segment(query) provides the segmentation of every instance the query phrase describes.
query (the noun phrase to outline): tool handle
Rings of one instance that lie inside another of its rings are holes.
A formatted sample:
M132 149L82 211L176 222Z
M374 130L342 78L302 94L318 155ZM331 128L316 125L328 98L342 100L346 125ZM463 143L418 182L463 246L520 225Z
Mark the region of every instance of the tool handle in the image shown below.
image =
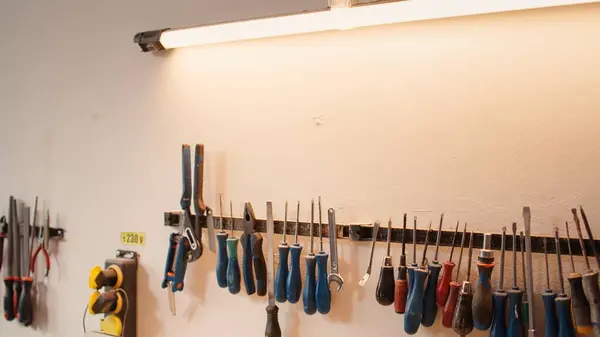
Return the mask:
M169 243L166 260L164 272L164 276L161 285L163 289L167 288L172 278L172 270L176 251L178 234L173 232L169 237ZM35 253L32 259L31 265L32 273L34 268L35 262Z
M31 293L32 282L32 278L26 276L23 280L23 290L21 296L19 300L19 311L18 309L19 317L19 322L25 326L30 326L33 321L33 307Z
M507 337L522 337L524 333L524 328L522 320L522 291L513 289L507 291L509 299L509 322L507 332Z
M4 248L4 241L6 237L6 234L3 232L1 232L2 230L2 222L0 222L0 269L1 270L3 262Z
M278 319L278 314L279 308L275 305L270 305L266 308L267 316L267 322L265 330L265 337L281 337L282 334Z
M306 274L305 283L303 291L303 300L305 314L312 315L316 312L316 301L315 297L316 291L316 279L315 274L316 270L316 260L314 255L307 255L306 258Z
M571 290L571 301L574 320L578 334L585 335L591 332L592 328L590 314L590 307L584 293L582 277L579 273L568 274L568 279Z
M556 315L556 306L555 301L557 294L548 290L541 294L544 306L545 312L545 337L558 337L558 333L559 329L558 323Z
M328 254L322 254L320 253L316 255L317 270L318 274L315 294L316 300L316 306L319 313L324 314L329 313L331 306L331 294L329 288L327 277L328 272L327 271Z
M443 314L442 325L447 328L452 328L452 323L457 301L460 290L461 283L455 282L451 282L449 285L449 292L448 297L443 309ZM506 336L501 336L504 337Z
M437 291L436 295L436 299L438 307L444 308L446 302L449 294L450 286L452 275L453 268L455 267L455 263L449 261L445 261L443 265L442 274L441 278L438 283Z
M498 291L494 293L492 298L494 309L494 316L491 327L490 333L490 337L506 337L506 321L505 314L506 304L508 297L505 291Z
M185 143L182 147L182 194L180 202L180 205L183 210L189 209L191 205L192 188L191 175L191 153L190 146Z
M174 268L173 276L171 284L172 284L172 292L183 291L184 287L184 281L187 268L187 253L190 249L188 239L184 236L180 236L178 240L176 251L175 253Z
M465 336L472 332L473 328L472 301L473 297L470 293L466 293L462 291L460 291L458 298L456 307L453 319L452 326L453 330L460 336Z
M426 327L431 327L434 323L436 318L437 312L437 304L436 299L437 285L440 272L442 267L439 263L434 261L435 262L430 263L428 267L430 273L427 281L427 285L425 290L423 302L423 315L421 323Z
M12 277L5 277L4 281L6 288L4 299L4 312L5 312L4 316L7 321L11 321L15 319L14 300L14 282Z
M521 312L522 314L522 323L524 327L525 330L526 328L526 327L529 323L529 305L526 293L524 291L523 295L522 308Z
M281 303L285 302L287 297L286 290L286 282L288 278L288 258L290 250L289 245L285 244L281 244L278 248L279 254L279 263L275 280L275 297L277 301Z
M263 253L262 247L263 239L262 235L258 233L254 233L251 237L252 252L252 256L254 265L256 280L256 292L258 296L265 296L267 292L267 274L265 257Z
M561 337L571 337L575 336L575 332L573 327L571 313L571 299L565 295L563 296L558 296L555 300L555 302L558 314L558 325L559 323L558 336Z
M227 279L228 260L227 249L227 245L228 233L220 231L216 235L218 244L217 257L216 274L218 286L224 288L228 286Z
M14 304L13 305L13 309L15 312L15 316L18 317L18 303L22 293L22 279L19 277L15 277L13 283L15 292L13 300Z
M204 215L206 208L203 199L203 183L204 161L204 144L195 144L194 169L194 182L193 180L194 208L197 215Z
M473 295L473 305L472 309L474 322L474 327L479 330L487 330L491 326L493 315L493 309L492 290L490 280L492 271L494 267L494 263L486 263L478 262L477 264L479 276Z
M297 303L300 298L302 287L302 282L300 264L300 259L302 250L302 246L293 244L290 248L290 271L287 278L286 283L286 290L287 300L291 303Z
M402 268L404 268L404 272L406 272L406 267L400 267L399 270L399 277L395 284L394 303L395 312L401 314L405 312L406 303L408 292L408 281L405 279L400 279L400 275L402 275Z
M416 265L412 265L407 267L408 283L408 296L410 297L411 293L412 295L412 291L414 284L414 272L417 268L417 266Z
M378 283L376 289L376 300L379 304L384 306L388 306L394 303L395 290L394 267L390 265L388 266L382 266L380 271Z
M229 255L227 267L227 274L226 278L229 291L232 294L236 294L240 292L241 288L240 284L241 280L240 270L237 253L239 240L234 237L226 239L228 240L226 241Z
M590 306L590 316L592 325L596 326L600 324L600 292L598 286L598 275L597 271L592 273L587 273L583 275L583 288L585 296L587 299Z
M256 291L254 279L252 253L251 240L250 236L244 233L241 238L242 248L243 246L242 266L242 270L246 291L248 295L253 295Z
M425 283L427 278L428 272L422 269L414 269L414 279L412 291L409 295L406 306L406 311L404 317L404 331L408 334L412 335L416 333L420 325L423 314L423 294L425 290Z

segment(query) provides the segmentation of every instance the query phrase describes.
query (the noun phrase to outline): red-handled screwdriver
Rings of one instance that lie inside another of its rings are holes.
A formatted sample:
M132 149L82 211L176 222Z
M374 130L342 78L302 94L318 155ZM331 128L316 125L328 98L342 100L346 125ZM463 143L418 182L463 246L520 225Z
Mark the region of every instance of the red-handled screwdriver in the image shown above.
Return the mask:
M441 278L438 284L437 291L437 305L442 308L444 307L449 294L450 283L452 276L452 271L455 265L452 261L453 254L454 250L456 237L459 225L459 222L457 222L454 234L453 234L451 251L450 252L449 260L444 262L443 267L443 273Z

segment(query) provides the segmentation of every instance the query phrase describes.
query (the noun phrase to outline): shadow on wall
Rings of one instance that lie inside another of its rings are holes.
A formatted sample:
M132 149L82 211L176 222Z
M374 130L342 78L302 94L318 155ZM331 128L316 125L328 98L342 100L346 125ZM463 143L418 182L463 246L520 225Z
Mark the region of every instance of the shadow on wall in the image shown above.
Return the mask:
M162 329L160 322L162 321L157 314L158 307L157 300L153 295L152 289L156 287L151 285L149 276L148 274L141 264L138 267L137 278L138 276L138 294L137 301L138 335L148 337L155 337L159 336ZM139 296L139 294L145 294L145 296Z

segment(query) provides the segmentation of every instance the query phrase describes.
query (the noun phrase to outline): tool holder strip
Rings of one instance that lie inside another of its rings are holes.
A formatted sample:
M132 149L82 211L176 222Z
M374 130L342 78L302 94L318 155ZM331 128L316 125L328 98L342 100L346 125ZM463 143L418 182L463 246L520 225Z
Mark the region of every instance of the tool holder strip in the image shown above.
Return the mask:
M371 241L373 236L373 224L337 224L337 237L341 239L347 239L351 241ZM556 253L554 237L546 236L531 236L532 253L544 253L543 241L545 237L548 241L548 253ZM164 226L175 227L180 226L181 211L164 213ZM441 231L440 246L451 247L454 231ZM305 237L310 236L310 223L300 221L297 235ZM492 233L491 249L500 251L501 247L501 234ZM402 228L392 228L391 242L402 243ZM579 256L583 255L578 239L571 238L571 247L573 255ZM474 233L473 244L476 249L482 249L484 233ZM255 219L255 228L256 232L266 233L266 219ZM293 237L288 238L288 242L293 240L296 225L296 221L288 221L286 234ZM417 229L416 244L425 245L426 229ZM387 242L387 229L382 225L377 236L377 241ZM283 234L283 220L274 220L274 234ZM234 218L234 231L243 231L244 218ZM568 255L567 238L559 238L561 254ZM513 247L512 233L507 232L505 247L506 251L511 251ZM231 229L231 217L223 217L224 229L228 234ZM406 244L412 244L413 229L406 228ZM587 256L593 257L590 240L584 239ZM435 244L437 231L432 229L429 240L429 244ZM328 225L325 221L322 227L323 237L329 237ZM215 229L220 231L220 217L213 216ZM203 228L207 227L207 216L200 216L200 222ZM318 223L314 223L313 234L316 239L319 235ZM456 236L456 246L460 244L463 233L459 231ZM520 241L517 234L516 251L522 251ZM596 247L600 244L600 240L594 240Z
M49 238L52 239L57 238L55 239L63 240L65 236L65 230L62 228L49 227ZM30 236L33 231L33 235L37 238L39 236L40 230L44 227L34 226L29 226L29 228ZM1 229L1 233L5 233L4 234L8 233L7 225L5 224L4 224Z

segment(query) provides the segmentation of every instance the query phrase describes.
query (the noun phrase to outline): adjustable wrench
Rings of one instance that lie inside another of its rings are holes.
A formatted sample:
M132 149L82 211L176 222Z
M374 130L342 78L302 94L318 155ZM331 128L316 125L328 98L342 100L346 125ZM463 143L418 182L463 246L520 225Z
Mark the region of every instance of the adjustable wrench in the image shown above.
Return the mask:
M329 237L330 245L331 267L331 271L327 278L329 286L333 282L337 283L338 286L337 291L340 292L343 287L343 279L340 275L338 269L338 264L337 241L337 236L335 215L335 211L333 208L329 208L328 211Z

